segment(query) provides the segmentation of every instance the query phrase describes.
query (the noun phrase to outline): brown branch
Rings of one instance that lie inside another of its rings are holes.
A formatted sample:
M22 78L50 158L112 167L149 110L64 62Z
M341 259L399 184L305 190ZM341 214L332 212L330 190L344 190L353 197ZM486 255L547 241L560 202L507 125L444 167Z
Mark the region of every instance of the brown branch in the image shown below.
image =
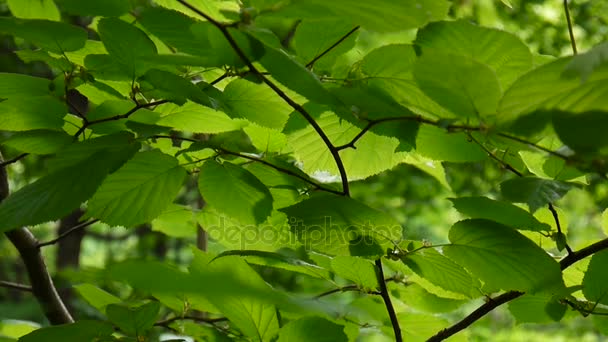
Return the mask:
M36 298L49 322L54 325L71 323L74 321L67 308L58 294L54 284L43 259L37 246L38 242L31 232L26 228L22 227L4 233L17 249L26 268L32 287L32 293Z
M51 324L61 324L72 323L73 319L57 292L55 286L37 246L38 241L27 228L22 227L4 233L18 251L25 266L32 286L32 292L43 310L45 315ZM9 189L7 173L5 168L0 168L0 202L9 196ZM2 161L2 157L0 153L0 161Z
M21 291L32 292L32 287L30 286L12 282L0 280L0 287L2 287Z
M114 116L86 122L83 125L74 135L75 138L78 138L85 130L87 128L93 125L101 123L119 120L127 118L136 112L140 109L145 108L157 106L166 103L170 101L166 100L160 100L157 101L135 105L132 109L127 112L123 114L117 115Z
M375 267L377 279L380 287L380 293L382 297L389 315L390 320L392 325L395 336L395 342L401 342L403 341L401 329L393 306L390 297L386 284L385 279L382 262L380 258L375 261Z
M283 91L255 67L250 59L246 55L244 51L239 46L227 28L233 24L223 24L217 21L205 13L194 7L185 0L176 0L180 3L199 15L206 19L220 30L235 52L244 64L249 68L250 72L254 74L268 86L280 97L307 120L321 138L331 153L339 171L343 189L342 195L349 196L350 192L346 171L341 158L339 152L322 129L310 114L299 104L292 99Z
M441 341L463 330L499 306L525 294L523 292L515 291L510 291L490 299L462 320L448 328L442 330L427 340L427 342L432 341ZM562 271L579 261L600 251L608 248L608 238L597 242L578 251L575 251L569 254L559 262Z
M353 291L354 292L359 292L376 295L381 295L381 293L377 291L365 291L361 289L358 285L354 284L344 286L340 287L330 290L324 292L313 297L315 299L317 299L337 293Z
M356 26L348 32L337 41L318 55L311 60L311 61L306 64L306 68L311 69L317 61L339 45L360 28L360 26Z
M78 230L83 229L99 221L99 219L95 219L87 221L86 221L79 224L71 228L60 235L56 238L48 241L46 242L41 242L37 243L36 248L40 248L51 245L55 244L61 240L62 239Z
M29 155L29 153L23 153L9 160L0 162L0 168L4 168L6 166L16 162L20 160Z
M343 193L339 191L326 187L325 187L320 184L315 182L308 178L288 169L280 167L262 159L239 153L226 150L220 148L219 151L225 154L236 156L249 160L263 164L276 170L299 179L311 185L317 189L339 195L343 195Z
M225 317L214 318L210 318L195 316L176 316L178 317L174 317L156 322L153 326L167 326L172 323L176 321L185 320L191 320L197 322L210 324L214 325L216 323L228 321L229 320Z

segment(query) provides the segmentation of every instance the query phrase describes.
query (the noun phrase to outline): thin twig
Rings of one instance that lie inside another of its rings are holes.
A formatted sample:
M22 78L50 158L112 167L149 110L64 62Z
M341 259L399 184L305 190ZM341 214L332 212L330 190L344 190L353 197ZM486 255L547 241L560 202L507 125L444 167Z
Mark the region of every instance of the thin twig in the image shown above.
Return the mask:
M299 179L311 185L316 189L332 193L338 195L343 195L343 193L339 191L323 186L320 184L315 182L308 178L297 173L293 171L273 164L265 160L244 154L230 151L223 149L218 149L222 153L240 157L246 159L263 164L276 170Z
M577 55L577 48L574 36L572 23L570 15L570 13L568 5L568 0L564 0L563 3L565 14L567 20L567 24L569 33L570 40L574 56L575 55Z
M505 133L499 132L501 133L497 133L498 136L521 143L535 148L567 161L569 157L560 153L547 148L540 145L512 135Z
M172 323L176 321L185 320L191 320L197 322L210 324L214 325L216 323L228 321L227 317L211 318L202 317L194 316L176 316L178 317L173 317L168 319L162 320L155 323L153 324L156 326L167 326Z
M487 153L489 157L496 161L506 169L517 175L519 177L523 177L523 174L508 163L498 157L472 136L472 134L468 133L468 137ZM551 212L555 222L558 234L563 235L561 226L558 214L554 207L552 203L548 203L548 208ZM573 252L571 248L565 240L564 242L564 246L568 253L568 254L572 254Z
M310 69L313 67L316 62L328 53L335 48L344 41L351 35L355 32L360 28L360 26L356 26L348 32L337 41L329 47L315 57L309 62L306 65L307 68Z
M0 280L0 287L2 287L12 289L29 292L32 292L32 287L30 286L12 282Z
M23 153L14 158L1 162L0 163L0 168L4 168L6 166L16 162L20 160L29 155L29 153Z
M558 214L552 203L548 203L548 208L552 214L553 217L556 224L556 226L558 234L563 235L561 226ZM564 241L564 246L568 254L572 254L574 252L573 251L569 245L565 242Z
M330 290L327 291L315 296L314 299L318 299L329 295L342 292L355 291L360 292L377 295L381 295L381 293L377 291L363 291L359 286L355 284L350 284L352 285L348 285Z
M161 100L157 101L146 103L136 105L126 113L96 120L89 121L84 123L82 127L74 134L74 137L77 138L85 131L85 129L93 125L105 122L114 121L123 119L127 118L136 112L140 109L157 106L165 103L170 102L167 100Z
M184 0L176 0L180 3L199 15L206 19L220 30L235 52L252 73L255 75L274 91L280 97L307 120L321 138L329 150L337 166L341 179L343 190L343 195L350 196L350 191L346 171L338 151L323 130L309 113L299 104L289 97L289 96L257 69L239 46L234 38L228 30L229 25L220 23L205 13L196 8Z
M441 341L463 330L499 306L523 295L523 292L515 291L510 291L490 299L473 312L457 323L447 328L442 330L427 340L427 342L434 341ZM608 248L608 238L597 242L578 251L575 251L563 258L559 263L562 271L569 267L573 264L593 254Z
M490 151L480 142L473 137L472 134L468 133L469 140L470 139L474 142L492 159L496 161L502 166L506 169L518 176L523 178L523 174L508 163L501 159L497 157L494 153Z
M99 219L95 219L87 221L86 221L79 224L73 227L61 234L56 238L45 242L38 243L35 247L40 248L47 246L55 244L65 237L78 230L83 229L99 221Z

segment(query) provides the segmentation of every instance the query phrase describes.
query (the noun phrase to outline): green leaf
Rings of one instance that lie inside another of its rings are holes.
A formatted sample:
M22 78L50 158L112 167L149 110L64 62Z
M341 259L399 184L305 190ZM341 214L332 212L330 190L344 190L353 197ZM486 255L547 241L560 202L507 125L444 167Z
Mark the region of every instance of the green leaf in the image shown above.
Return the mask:
M0 217L4 217L0 224L0 232L23 226L33 225L62 218L80 206L80 204L90 198L107 175L118 165L122 164L134 154L139 148L139 144L132 144L124 146L121 150L111 149L101 149L90 154L79 162L51 172L35 182L24 187L4 200L0 205Z
M293 109L271 89L266 84L258 84L242 79L236 79L228 84L224 90L222 98L222 103L226 106L226 110L229 115L234 118L243 118L261 125L267 127L278 129L282 129Z
M507 126L525 119L535 119L544 113L551 114L552 109L577 113L586 111L605 110L608 106L607 99L600 95L607 91L608 70L605 64L593 71L585 83L577 78L567 77L561 74L572 59L571 57L563 57L529 72L521 77L505 92L498 111L500 123Z
M416 138L416 151L423 156L437 161L460 162L467 162L483 160L487 158L486 152L477 144L469 139L466 134L461 132L451 133L441 128L429 125L421 125L418 130L418 134Z
M553 113L552 123L555 130L561 141L576 151L585 152L595 152L602 151L608 144L608 136L604 128L608 126L608 111L590 111L576 114L559 111Z
M403 328L404 340L416 342L420 341L421 342L426 340L449 325L449 322L443 318L427 314L407 313L399 313L397 317L400 324Z
M12 131L25 131L39 129L44 129L59 130L63 125L63 117L68 113L65 104L54 98L49 96L39 96L30 98L20 97L13 97L0 102L0 111L2 114L0 117L0 126L3 130Z
M120 303L121 299L107 292L92 284L85 283L73 286L80 296L84 298L89 304L98 310L102 313L104 313L107 306L111 304Z
M422 278L437 286L449 291L466 295L468 297L475 297L478 295L475 283L468 272L464 268L432 248L425 248L412 253L408 253L402 260L409 268Z
M204 163L200 170L198 186L203 197L209 204L222 213L236 220L245 225L263 223L270 214L272 210L272 196L266 186L252 174L244 168L228 162L221 163L211 160Z
M8 73L0 73L0 98L18 98L23 97L32 98L34 97L50 95L50 90L51 82L49 79L29 76L28 75Z
M11 147L19 151L34 154L38 154L42 155L55 153L63 147L69 144L73 141L72 137L64 132L60 131L42 130L31 130L17 133L2 141L2 145Z
M178 163L176 159L158 151L139 152L121 168L106 179L88 203L87 212L89 216L98 218L109 225L130 227L150 221L159 215L173 200L181 188L186 172Z
M160 302L152 301L137 307L127 306L120 304L109 304L106 308L106 314L109 320L114 324L122 331L128 335L138 337L145 336L147 331L152 328L158 316L160 308Z
M604 233L608 235L608 208L602 212L601 219L601 226L603 229Z
M560 265L541 248L512 228L495 222L483 219L471 219L458 222L452 226L449 235L451 244L443 248L446 255L458 262L483 281L491 288L534 292L562 285Z
M584 53L573 57L564 70L563 75L567 77L578 77L584 82L586 82L591 74L603 64L605 64L608 60L608 41L595 46Z
M537 231L550 231L552 227L539 221L531 214L527 211L523 209L506 202L494 200L486 197L463 197L459 198L451 198L450 200L459 212L471 218L481 218L491 220L518 229Z
M549 295L541 294L525 294L508 303L509 312L515 317L517 323L550 323L560 321L566 312L568 307L564 304L560 304L556 299Z
M412 72L417 57L412 45L398 44L383 46L374 50L367 54L361 62L360 70L367 79L367 83L371 89L377 89L392 96L394 100L410 109L415 113L434 118L450 118L456 116L435 102L424 93L417 85ZM399 60L399 63L395 63L394 60Z
M279 210L288 215L290 225L292 230L307 248L335 255L349 255L349 245L352 240L362 247L378 244L382 246L393 247L393 242L401 238L401 227L397 221L387 214L371 208L353 199L346 197L326 194L322 194L305 200L294 205Z
M34 19L29 20L6 17L0 18L0 32L17 36L41 48L55 53L60 54L66 51L74 51L83 47L87 38L87 34L85 30L79 27L60 22Z
M465 300L461 300L441 297L427 291L421 285L414 283L408 283L406 284L390 284L389 287L390 292L410 307L424 312L435 313L444 313L454 311L467 302Z
M56 171L82 162L94 154L106 150L114 153L121 154L120 150L133 149L132 154L125 158L129 159L141 146L135 142L134 136L130 133L126 132L122 132L114 134L98 137L69 145L53 158L48 161L48 169L52 171ZM123 164L124 160L109 166L112 173ZM111 163L112 159L107 162Z
M40 325L32 322L27 321L13 320L4 320L0 322L0 341L5 342L14 342L19 338L35 330L40 328Z
M311 335L314 335L314 340L320 342L345 342L349 341L347 336L344 332L344 326L340 325L321 317L303 317L288 323L280 330L278 342L307 342L311 341Z
M279 329L279 325L276 308L263 298L247 297L242 296L235 292L232 296L209 296L208 299L236 326L248 336L257 341L270 341L274 339ZM211 271L220 271L229 272L243 284L247 284L253 288L268 289L268 286L262 278L243 260L235 256L218 259L213 259L210 255L194 250L195 258L190 268L192 273Z
M544 179L533 177L520 177L504 181L500 186L503 197L512 202L523 203L527 203L532 213L541 207L557 200L564 196L571 188L569 184L564 182Z
M227 65L228 66L240 67L244 65L243 61L233 48L219 29L209 22L198 22L191 26L190 30L194 35L196 40L209 44L207 52L201 56L208 57L209 65L219 67ZM252 60L256 61L261 49L259 42L252 39L239 30L229 28L228 31L231 35L241 50Z
M583 293L588 300L597 303L608 305L608 276L605 270L605 266L608 261L608 250L603 250L593 255L590 262L584 277L582 285L583 285Z
M190 81L171 72L156 69L152 69L147 71L142 79L152 84L157 89L162 91L167 94L166 98L173 100L180 105L184 103L186 98L205 106L214 107L211 99L203 91Z
M233 120L223 112L204 106L199 105L189 101L181 106L169 103L158 107L157 111L163 114L161 118L157 123L158 125L165 126L188 132L214 134L238 130L247 125L247 122L243 120Z
M151 222L152 230L160 232L170 237L183 238L188 238L196 235L197 226L192 209L188 207L175 204L170 204L169 207Z
M24 336L19 339L20 342L60 341L71 342L77 342L107 339L113 334L114 330L112 324L103 321L81 320L74 323L47 327L36 330Z
M205 37L196 37L190 29L196 22L194 19L176 11L155 7L151 8L146 8L142 13L139 22L146 30L163 41L165 43L180 52L200 56L208 56L212 50L209 40Z
M415 44L422 49L423 54L429 51L435 51L469 57L476 61L486 65L496 72L502 90L506 89L522 74L532 68L532 55L529 49L516 35L496 29L481 27L464 20L446 21L432 23L418 31Z
M350 181L363 179L391 168L404 161L406 154L393 152L400 144L398 139L381 136L368 131L356 144L356 149L346 149L340 152L343 163ZM327 147L318 134L300 115L292 115L284 130L288 138L288 144L293 148L296 159L303 164L302 169L309 174L325 180L335 182L339 180L337 167L333 158ZM305 107L335 146L349 143L360 131L359 127L354 126L328 110L321 106L309 105Z
M83 16L119 16L128 12L131 8L129 1L117 0L104 0L103 2L74 0L55 0L59 5L63 11L71 14Z
M60 13L53 0L7 0L7 4L14 17L26 19L44 19L56 21L60 21Z
M376 278L376 273L374 265L371 261L359 257L347 256L336 256L331 261L331 267L335 274L345 279L352 281L363 289L376 289L378 285L378 282Z
M346 0L335 0L330 2L319 0L308 0L306 1L294 1L277 12L277 16L293 16L299 18L309 18L313 19L328 18L338 18L349 21L354 25L361 25L366 28L377 31L398 31L421 27L431 21L436 21L445 18L450 7L450 3L444 0L404 1L378 0L374 2L354 2Z
M432 51L422 55L414 65L413 75L420 88L432 99L459 117L466 118L476 118L495 114L502 94L499 82L494 70L484 64L478 62L471 58L450 53L443 53Z
M157 50L155 45L151 39L141 30L133 25L129 24L122 20L115 18L104 18L98 22L98 32L103 43L110 56L122 66L128 77L133 77L141 75L145 70L145 65L139 60L144 57L157 54Z
M282 269L308 275L317 278L329 280L331 278L328 270L323 267L279 253L256 250L230 250L221 253L216 256L216 259L228 256L240 256L249 264L253 264L280 269Z

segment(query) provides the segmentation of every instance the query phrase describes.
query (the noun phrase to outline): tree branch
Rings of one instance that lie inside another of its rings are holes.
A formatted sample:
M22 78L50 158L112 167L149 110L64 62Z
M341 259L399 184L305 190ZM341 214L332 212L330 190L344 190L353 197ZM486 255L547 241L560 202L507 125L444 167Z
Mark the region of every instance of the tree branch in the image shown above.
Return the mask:
M29 153L23 153L13 158L6 161L4 161L0 162L0 168L4 169L5 166L9 165L18 161L29 155ZM0 159L1 161L1 157Z
M236 156L256 162L258 162L262 164L272 168L278 171L294 177L299 179L311 185L317 189L339 195L343 195L343 193L339 191L326 187L325 187L320 184L315 182L310 179L288 169L280 167L262 159L254 157L240 153L230 151L223 149L219 149L220 152L226 154Z
M320 59L328 53L335 48L360 28L360 26L356 26L348 32L337 41L329 47L312 59L311 61L306 64L306 68L311 69L318 60Z
M217 21L205 13L201 11L184 0L176 0L180 3L207 20L219 29L227 40L235 52L252 73L261 80L275 92L280 97L307 120L321 138L329 150L336 164L340 174L343 190L343 195L349 196L350 192L347 175L341 158L339 152L322 129L310 114L299 104L292 99L276 85L271 81L253 65L252 61L247 57L244 51L240 48L227 28L233 24L223 24Z
M2 287L17 290L29 292L32 292L32 287L30 286L12 282L0 280L0 287Z
M214 318L210 318L195 316L177 316L179 317L174 317L156 322L153 326L167 326L172 323L176 321L185 320L191 320L197 322L211 324L228 321L229 320L225 317Z
M57 238L44 242L37 243L36 248L40 248L51 245L55 244L61 240L62 239L78 230L83 229L99 221L99 219L95 219L87 221L86 221L79 224L71 228L60 235Z
M448 328L442 330L427 340L427 342L441 341L463 330L499 306L525 294L523 292L515 291L510 291L490 299L485 303L459 322ZM559 262L562 271L569 267L573 264L604 249L608 249L608 238L597 242L578 251L575 251L569 254Z
M390 297L386 284L385 279L382 262L380 258L375 261L375 266L377 279L380 287L380 293L382 297L388 312L392 327L393 327L396 342L401 342L403 341L401 329L393 306Z
M4 233L18 251L25 266L28 273L33 294L42 308L47 318L51 324L61 324L72 323L73 319L57 292L52 279L37 246L37 241L30 231L26 228L21 227ZM0 168L0 202L9 196L9 189L7 173L5 168ZM2 157L0 153L0 161L2 161Z

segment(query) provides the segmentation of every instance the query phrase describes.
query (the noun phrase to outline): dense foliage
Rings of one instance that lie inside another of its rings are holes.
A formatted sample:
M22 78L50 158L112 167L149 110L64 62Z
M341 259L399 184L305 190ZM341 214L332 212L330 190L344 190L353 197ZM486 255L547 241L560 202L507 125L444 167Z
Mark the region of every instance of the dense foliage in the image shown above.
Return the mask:
M398 1L294 0L156 0L152 1L6 0L8 14L0 18L0 32L16 46L16 62L0 75L0 145L5 156L0 174L0 231L5 233L2 256L19 256L24 266L16 271L0 268L0 287L9 302L29 291L45 315L41 326L11 319L23 318L17 309L1 306L0 341L118 341L188 340L207 341L371 341L466 340L469 326L504 303L518 323L564 324L584 316L591 332L608 334L608 224L606 175L608 166L608 46L596 37L605 29L606 17L573 28L569 20L592 15L601 5L577 7L572 19L567 9L556 26L536 19L526 30L508 33L527 19L507 6L533 6L529 1L478 2L472 7L443 0ZM81 246L83 255L97 255L96 267L80 266ZM58 237L48 239L49 222L58 222ZM576 53L558 58L544 53L562 54L564 43ZM559 40L535 41L535 36L552 37L558 31ZM593 219L575 223L582 210ZM84 244L84 236L97 236L95 244ZM116 246L101 256L101 244ZM30 285L13 282L26 274ZM577 54L575 34L581 36ZM56 256L44 252L57 247Z

